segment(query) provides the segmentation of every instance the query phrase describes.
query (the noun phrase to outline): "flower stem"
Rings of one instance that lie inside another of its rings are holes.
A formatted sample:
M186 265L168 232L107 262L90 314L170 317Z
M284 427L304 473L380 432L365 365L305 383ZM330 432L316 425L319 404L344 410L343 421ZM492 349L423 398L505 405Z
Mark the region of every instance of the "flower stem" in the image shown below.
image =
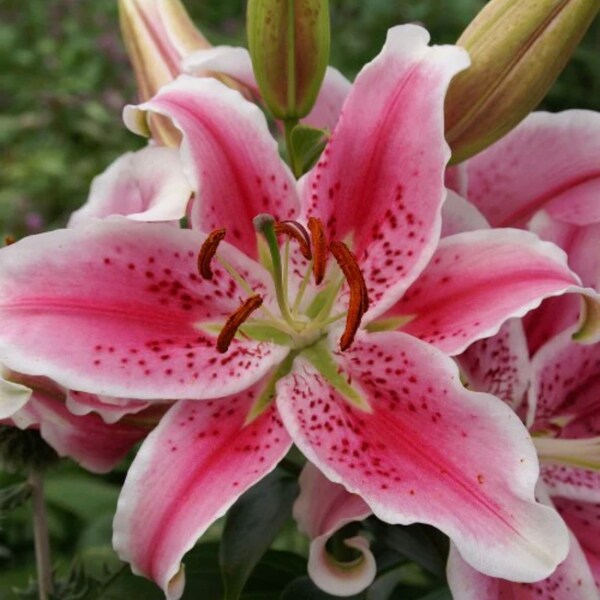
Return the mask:
M49 594L53 593L53 583L51 565L49 539L47 523L43 484L43 476L39 471L33 470L29 476L29 481L32 491L34 539L38 580L39 600L47 600Z
M290 163L291 170L296 178L299 178L302 174L302 166L298 162L292 142L292 132L298 123L298 119L286 119L284 122L284 128L286 147Z

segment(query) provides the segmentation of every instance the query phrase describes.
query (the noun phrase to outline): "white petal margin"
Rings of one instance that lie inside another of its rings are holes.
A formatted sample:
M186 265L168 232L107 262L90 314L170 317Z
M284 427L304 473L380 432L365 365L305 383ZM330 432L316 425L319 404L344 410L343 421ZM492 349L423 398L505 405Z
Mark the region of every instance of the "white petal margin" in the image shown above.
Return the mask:
M487 576L474 569L461 556L455 545L451 542L447 568L448 583L454 600L500 600L504 599L525 600L600 600L600 590L596 587L591 569L581 546L572 531L569 531L570 548L568 556L551 575L544 579L533 583L520 583ZM554 506L545 487L539 483L535 494L541 502L549 506Z
M10 417L20 410L29 400L33 391L25 385L12 382L2 377L0 369L0 419L5 419Z
M355 595L366 589L374 580L376 573L376 562L369 548L369 541L360 535L344 540L345 545L359 551L361 556L350 562L338 562L327 550L326 545L330 537L343 526L353 521L359 521L371 515L371 510L359 496L348 493L343 486L328 480L312 463L307 463L299 478L300 494L294 505L293 514L301 531L311 538L308 565L309 576L318 587L327 593L342 597Z
M183 171L178 151L172 148L149 146L136 152L129 152L119 157L102 173L93 180L87 201L81 208L73 213L69 222L69 227L78 226L94 218L101 218L113 215L124 215L133 220L152 222L163 222L176 221L185 216L187 205L192 195L192 188Z

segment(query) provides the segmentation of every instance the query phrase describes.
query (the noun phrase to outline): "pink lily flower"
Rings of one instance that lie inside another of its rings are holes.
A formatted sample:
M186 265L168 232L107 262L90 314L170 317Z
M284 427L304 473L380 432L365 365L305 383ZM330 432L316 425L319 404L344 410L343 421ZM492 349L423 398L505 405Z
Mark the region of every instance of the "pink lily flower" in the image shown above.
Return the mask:
M103 473L112 470L140 440L144 439L166 409L163 405L155 405L149 408L147 403L142 401L110 399L69 391L46 378L19 375L13 372L7 374L7 379L0 379L1 423L24 429L37 429L44 440L62 457L72 458L88 471Z
M448 170L447 184L472 202L494 227L523 227L562 247L567 253L570 267L582 278L583 284L600 290L600 173L597 158L600 153L600 113L583 110L571 110L556 114L540 112L532 114L500 141L459 166ZM546 301L541 309L529 314L526 320L530 350L534 352L550 339L577 321L580 305L573 296Z
M573 327L556 336L537 351L530 363L522 358L528 347L521 324L515 320L511 322L511 329L489 339L477 342L459 359L465 374L473 388L490 392L499 381L504 390L520 390L511 400L514 406L523 407L522 381L527 374L531 379L527 399L528 424L541 462L541 482L537 493L548 497L546 503L556 506L571 530L570 554L554 573L543 581L533 584L521 584L488 577L476 572L462 560L456 549L451 550L448 572L451 588L457 598L492 600L502 598L503 594L521 598L548 598L565 597L584 600L600 597L600 446L600 414L597 403L598 382L600 374L600 344L584 345L572 341ZM520 369L515 368L511 357L519 356Z
M199 536L248 488L273 469L294 442L328 479L361 496L376 516L390 523L428 522L449 534L468 563L488 574L527 582L546 577L567 554L567 531L555 511L534 501L534 487L539 474L536 453L526 430L512 410L493 396L465 390L451 358L477 339L495 332L507 318L523 314L546 298L581 289L561 250L522 230L498 230L452 235L439 242L444 170L450 153L443 139L443 100L450 78L469 63L465 52L455 47L428 47L428 34L417 26L392 28L382 53L361 72L346 100L333 136L317 166L296 185L258 108L216 80L183 77L162 88L152 100L126 112L127 123L143 129L147 112L168 117L181 132L184 169L198 196L190 208L191 230L115 218L27 238L0 251L1 311L0 360L19 372L46 376L71 389L103 395L141 399L178 398L176 402L145 441L128 474L115 519L114 546L135 571L155 580L171 600L180 596L185 582L181 559ZM396 306L393 320L379 318ZM275 235L290 238L280 247Z

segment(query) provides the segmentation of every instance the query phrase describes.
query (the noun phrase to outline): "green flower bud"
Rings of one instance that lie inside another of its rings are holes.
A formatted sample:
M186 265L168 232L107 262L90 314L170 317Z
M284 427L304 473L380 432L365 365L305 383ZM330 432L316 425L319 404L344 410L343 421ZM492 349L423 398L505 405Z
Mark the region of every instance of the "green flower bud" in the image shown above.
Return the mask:
M479 152L507 133L539 104L564 67L600 8L599 0L491 0L464 31L457 43L469 51L473 65L453 80L446 99L446 137L453 151L452 163L457 163Z
M247 18L248 41L255 75L265 103L274 117L286 120L294 120L306 116L313 106L323 80L329 57L330 37L328 0L249 0Z

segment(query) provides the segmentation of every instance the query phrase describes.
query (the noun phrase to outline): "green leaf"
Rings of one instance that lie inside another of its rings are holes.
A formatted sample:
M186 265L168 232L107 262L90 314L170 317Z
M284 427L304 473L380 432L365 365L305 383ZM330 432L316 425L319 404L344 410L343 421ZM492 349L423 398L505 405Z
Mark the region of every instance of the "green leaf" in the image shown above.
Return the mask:
M301 124L294 127L291 133L291 145L294 156L294 164L299 165L302 175L311 169L318 160L328 141L329 135L327 130L315 128Z
M101 480L81 475L58 475L48 477L45 484L45 495L48 503L69 512L85 521L96 520L101 514L114 513L119 493L119 488Z
M293 503L299 492L296 480L278 470L275 470L244 494L230 510L227 516L220 548L220 560L226 593L225 600L237 600L248 578L285 523L291 516Z
M333 596L321 590L314 584L310 578L306 576L297 579L287 586L281 595L280 600L337 600L340 596ZM365 592L351 596L346 596L347 600L366 600Z
M246 585L241 598L245 599L246 595L260 593L275 592L280 593L295 579L306 574L306 559L292 552L275 550L269 550L265 554L252 573Z
M200 544L196 546L186 555L185 560L186 587L181 600L223 600L224 594L219 563L219 544L215 542L213 543Z
M432 527L419 524L404 526L392 526L379 523L375 525L376 533L376 538L383 544L421 566L432 574L444 580L448 551L448 538Z

